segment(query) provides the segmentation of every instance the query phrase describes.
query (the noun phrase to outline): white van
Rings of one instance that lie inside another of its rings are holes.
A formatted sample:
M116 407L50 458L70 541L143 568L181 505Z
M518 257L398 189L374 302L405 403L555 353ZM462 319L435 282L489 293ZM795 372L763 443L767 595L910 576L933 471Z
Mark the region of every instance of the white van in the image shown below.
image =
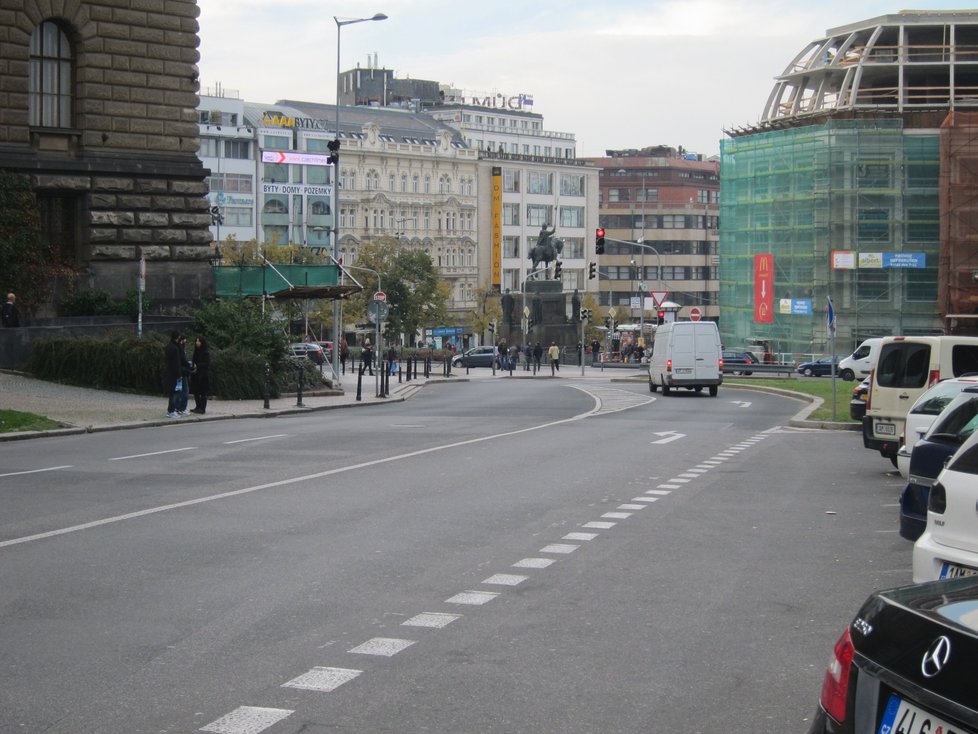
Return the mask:
M654 393L661 385L663 395L668 395L673 388L684 388L700 392L704 387L708 388L711 396L716 396L722 380L722 347L716 322L708 321L679 321L664 323L657 328L651 358L649 362L649 390Z
M879 348L879 355L873 371L867 398L867 407L863 422L863 447L878 451L896 464L897 451L902 442L906 416L910 408L927 389L941 380L978 372L978 337L952 336L898 336L884 338Z
M868 376L874 365L879 352L879 348L883 340L882 338L871 338L863 341L851 355L841 360L838 365L838 374L844 381L851 381L855 379L861 380Z

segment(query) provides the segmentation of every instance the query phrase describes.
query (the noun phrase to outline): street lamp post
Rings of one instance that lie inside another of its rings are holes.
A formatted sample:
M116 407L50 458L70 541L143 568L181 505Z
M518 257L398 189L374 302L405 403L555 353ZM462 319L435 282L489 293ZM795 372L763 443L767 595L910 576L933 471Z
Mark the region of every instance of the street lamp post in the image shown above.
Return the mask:
M342 19L334 16L337 29L336 98L335 103L335 140L338 147L340 139L340 106L341 84L341 31L343 26L362 22L386 20L388 16L382 13L377 13L371 17L365 18ZM333 172L332 200L333 204L332 255L335 264L339 262L339 233L338 229L339 217L339 156L337 156ZM338 367L340 304L339 299L334 298L333 303L332 348L332 364L334 375L339 386L340 382Z
M380 397L380 372L383 367L383 358L381 352L381 340L382 336L381 329L381 319L378 317L375 324L375 352L379 366L375 378L377 396ZM348 270L358 270L373 273L377 279L377 291L381 293L382 287L381 274L377 270L360 266L344 266Z

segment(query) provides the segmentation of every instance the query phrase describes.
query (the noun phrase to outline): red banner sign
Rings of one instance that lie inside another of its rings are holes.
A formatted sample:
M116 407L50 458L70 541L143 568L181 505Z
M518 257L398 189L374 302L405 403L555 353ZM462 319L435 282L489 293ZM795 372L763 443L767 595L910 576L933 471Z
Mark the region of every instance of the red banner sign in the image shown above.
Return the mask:
M755 255L754 260L754 323L773 323L774 319L773 298L773 253Z

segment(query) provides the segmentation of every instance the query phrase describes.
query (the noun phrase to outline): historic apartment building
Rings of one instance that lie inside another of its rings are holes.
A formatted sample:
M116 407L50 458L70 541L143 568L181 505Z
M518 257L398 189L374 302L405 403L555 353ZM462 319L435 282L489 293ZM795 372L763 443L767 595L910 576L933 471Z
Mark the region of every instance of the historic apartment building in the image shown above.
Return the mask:
M719 162L664 145L636 150L611 150L606 157L590 159L591 163L601 170L599 219L608 239L604 255L599 258L598 300L601 305L615 310L617 323L641 322L643 307L645 323L654 323L657 309L653 294L667 293L666 299L677 306L676 319L687 319L695 307L703 319L718 320L719 262L717 254L719 194Z
M4 14L0 47L0 168L28 176L37 196L43 232L77 273L79 288L99 288L119 298L137 287L137 260L146 258L146 291L159 309L204 297L210 287L208 215L204 169L198 157L197 120L198 7L194 0L161 0L151 11L141 2L82 0L55 3L44 0L26 0ZM35 316L53 311L51 305L37 304Z

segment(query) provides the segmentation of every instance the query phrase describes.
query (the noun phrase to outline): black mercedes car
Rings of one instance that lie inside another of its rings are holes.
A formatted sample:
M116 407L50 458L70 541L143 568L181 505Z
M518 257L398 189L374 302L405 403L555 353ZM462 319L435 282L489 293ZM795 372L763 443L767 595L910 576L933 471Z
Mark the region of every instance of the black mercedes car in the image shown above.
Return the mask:
M820 700L809 734L977 734L978 726L978 577L967 577L876 592L869 597L836 644L823 683Z

